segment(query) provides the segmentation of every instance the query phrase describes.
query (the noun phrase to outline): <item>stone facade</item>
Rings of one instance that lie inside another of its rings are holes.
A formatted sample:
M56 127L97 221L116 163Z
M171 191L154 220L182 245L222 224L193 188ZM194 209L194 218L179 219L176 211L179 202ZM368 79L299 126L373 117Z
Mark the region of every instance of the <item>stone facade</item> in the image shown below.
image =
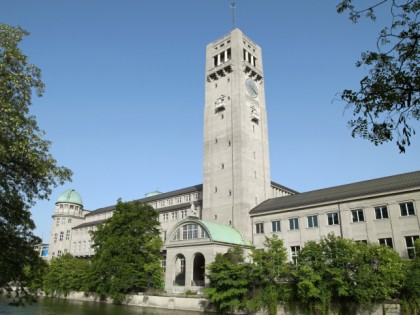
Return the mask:
M300 193L271 181L268 142L268 132L261 48L236 28L227 35L209 44L206 51L203 184L189 187L166 193L153 192L138 200L153 207L158 211L161 225L161 236L164 241L162 266L165 270L166 291L171 292L182 292L188 290L198 290L209 284L205 274L205 266L214 261L216 253L224 253L234 245L262 248L265 237L275 234L285 241L291 262L307 240L318 240L329 233L360 241L378 242L393 248L403 257L409 257L414 251L412 243L420 234L420 172L405 174L304 193ZM90 257L94 254L89 233L113 214L114 206L88 211L84 209L80 196L72 190L62 194L57 201L51 229L50 259L68 252L77 257Z

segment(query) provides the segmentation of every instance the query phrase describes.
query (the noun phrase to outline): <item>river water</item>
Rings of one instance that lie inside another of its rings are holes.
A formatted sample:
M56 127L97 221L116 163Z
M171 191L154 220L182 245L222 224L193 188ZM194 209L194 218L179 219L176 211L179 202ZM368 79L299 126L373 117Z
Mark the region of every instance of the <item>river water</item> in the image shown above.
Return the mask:
M23 306L12 306L8 305L8 301L4 296L0 295L0 314L3 315L81 315L163 315L218 315L215 313L205 313L186 311L181 311L162 309L138 307L138 306L115 305L96 302L92 302L51 298L40 298L37 302Z

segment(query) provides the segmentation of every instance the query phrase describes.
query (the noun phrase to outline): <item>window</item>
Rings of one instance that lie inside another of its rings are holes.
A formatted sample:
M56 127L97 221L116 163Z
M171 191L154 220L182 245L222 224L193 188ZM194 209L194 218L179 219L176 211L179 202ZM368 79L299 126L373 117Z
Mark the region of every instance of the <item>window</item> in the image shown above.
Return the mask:
M173 238L173 240L180 240L180 229L178 229L175 234Z
M166 260L161 260L161 266L163 270L164 274L166 271Z
M61 257L62 253L62 251L60 250L58 250L57 257Z
M66 222L66 218L63 217L61 223L62 224L64 225Z
M199 193L194 193L193 198L195 199L193 200L198 200L199 198Z
M352 215L352 222L361 222L365 221L364 218L364 216L363 209L356 209L358 210L353 210L351 211Z
M178 219L177 218L177 212L172 212L172 216L171 214L172 218L172 220Z
M280 224L280 220L276 220L278 221L272 221L272 232L280 232L281 230Z
M295 265L297 264L297 257L300 251L300 246L291 246L291 256L292 260Z
M307 217L308 221L308 228L314 228L318 227L318 220L317 215L312 215Z
M165 201L164 200L160 200L162 201L159 201L159 206L163 207L165 205Z
M413 202L408 202L400 204L400 208L401 216L410 216L415 215L414 206Z
M392 238L382 238L378 239L380 245L389 246L387 247L393 248L393 245Z
M167 237L167 231L163 231L163 241L166 241Z
M375 210L375 215L376 219L387 219L389 218L388 213L387 206L379 206L374 208Z
M168 205L172 205L173 203L173 199L168 199L167 202Z
M66 240L69 240L70 238L70 230L67 230L66 233Z
M185 201L189 202L190 200L190 195L184 195L184 201Z
M64 232L62 231L61 230L59 240L62 241L63 241L64 236Z
M257 223L256 225L255 223L256 230L256 234L264 234L264 223Z
M56 221L56 226L59 226L60 222L60 218L57 218Z
M163 215L162 213L162 221L168 221L169 218L169 214L168 213L164 213Z
M201 228L201 238L207 238L208 237L207 233L205 229Z
M54 243L58 242L57 241L58 234L56 232L54 235Z
M73 221L72 220L70 217L68 220L68 224L69 224Z
M416 254L415 247L415 241L420 238L418 237L420 236L417 235L413 236L407 236L405 237L407 250L408 256L411 259L415 258Z
M299 223L298 218L293 218L289 219L289 229L292 230L298 230L299 228Z
M327 215L328 221L328 225L338 225L339 223L339 221L338 212L331 212L333 213L328 213Z
M196 224L188 224L183 226L183 239L197 239L198 237L198 225Z
M181 217L182 219L187 217L187 210L181 210Z

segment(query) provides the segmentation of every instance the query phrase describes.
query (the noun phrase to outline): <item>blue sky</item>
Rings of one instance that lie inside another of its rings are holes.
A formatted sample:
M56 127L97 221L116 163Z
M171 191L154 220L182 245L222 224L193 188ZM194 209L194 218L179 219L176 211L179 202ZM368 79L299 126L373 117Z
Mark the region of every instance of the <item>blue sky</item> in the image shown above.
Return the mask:
M91 210L114 204L119 197L126 201L141 198L148 192L158 190L165 192L202 183L204 85L206 44L230 32L232 25L230 0L137 0L61 0L1 0L0 5L0 21L14 26L18 25L32 33L23 40L21 47L32 63L41 68L46 91L42 98L34 98L31 110L49 140L53 142L51 152L60 164L74 170L73 181L53 190L50 201L41 201L31 210L37 227L36 234L48 241L55 200L62 191L73 187L82 195L85 208ZM375 47L378 32L387 21L383 14L376 23L366 20L353 25L345 15L338 15L334 9L338 1L318 1L238 0L236 14L236 26L262 47L265 78L272 180L301 192L412 171L420 169L420 136L414 139L406 154L399 154L395 143L376 147L365 140L352 138L345 122L351 117L337 97L337 93L346 88L356 88L366 70L354 67L362 51Z

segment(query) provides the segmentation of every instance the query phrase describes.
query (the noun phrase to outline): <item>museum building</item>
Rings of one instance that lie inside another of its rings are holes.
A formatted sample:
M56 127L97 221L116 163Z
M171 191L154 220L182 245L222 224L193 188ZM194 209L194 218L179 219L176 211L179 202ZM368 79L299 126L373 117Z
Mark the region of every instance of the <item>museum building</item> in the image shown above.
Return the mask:
M290 261L294 261L297 254L307 241L320 239L330 233L358 241L379 243L392 248L405 258L414 256L414 241L420 237L420 171L381 178L301 193L271 181L270 170L267 118L261 48L238 29L234 29L231 33L207 45L206 54L204 133L203 184L164 193L158 192L150 193L138 201L153 206L158 212L161 225L161 236L164 242L162 264L165 271L165 290L172 292L182 292L186 290L198 290L209 284L205 274L205 266L213 262L217 253L224 253L234 245L262 248L266 236L278 235L284 242ZM48 260L69 253L77 257L89 257L94 254L89 232L112 216L115 206L104 207L93 211L84 210L81 195L73 189L62 193L57 200L52 222Z

